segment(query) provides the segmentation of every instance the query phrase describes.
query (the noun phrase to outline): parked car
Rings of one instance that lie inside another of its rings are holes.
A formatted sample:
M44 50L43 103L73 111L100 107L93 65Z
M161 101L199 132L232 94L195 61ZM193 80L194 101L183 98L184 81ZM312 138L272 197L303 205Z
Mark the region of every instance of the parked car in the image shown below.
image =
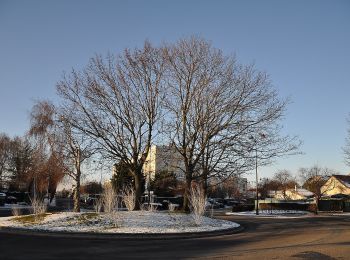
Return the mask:
M150 208L154 210L163 209L162 206L163 208L163 204L159 203L153 203L155 202L149 203L146 202L142 204L142 208L144 209L148 209Z
M218 198L208 198L207 201L207 206L206 206L207 208L210 207L214 209L217 209L224 208L224 199Z
M7 196L5 201L6 201L7 204L17 204L17 198L13 196Z
M224 204L219 201L221 200L213 198L208 198L206 202L206 208L209 209L219 209L224 207Z
M96 200L100 198L101 196L101 194L89 194L87 198L86 198L84 202L86 202L84 203L91 206L95 204Z
M233 207L239 204L240 204L240 202L234 199L224 199L224 203L225 207Z
M6 198L6 194L4 193L0 193L0 206L4 206Z

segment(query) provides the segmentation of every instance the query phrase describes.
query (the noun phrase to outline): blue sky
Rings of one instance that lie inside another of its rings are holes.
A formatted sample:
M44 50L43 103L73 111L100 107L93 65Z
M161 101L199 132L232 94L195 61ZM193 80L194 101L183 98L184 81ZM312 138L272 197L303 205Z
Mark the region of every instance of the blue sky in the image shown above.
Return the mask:
M141 46L146 38L155 44L165 41L175 41L182 36L197 35L211 41L215 47L222 49L227 54L235 54L241 63L255 63L256 67L269 73L274 84L282 97L291 97L293 102L289 105L284 123L286 133L297 134L304 142L302 149L304 154L279 160L274 165L259 170L263 177L271 176L277 169L288 169L295 172L299 167L308 167L317 164L335 169L344 174L350 172L349 168L344 163L341 149L346 135L346 118L350 110L350 1L267 1L116 1L32 1L0 0L0 132L5 132L12 136L24 134L29 125L28 114L35 99L46 98L55 100L55 85L64 71L83 67L95 53L104 54L108 52L117 53L127 47Z

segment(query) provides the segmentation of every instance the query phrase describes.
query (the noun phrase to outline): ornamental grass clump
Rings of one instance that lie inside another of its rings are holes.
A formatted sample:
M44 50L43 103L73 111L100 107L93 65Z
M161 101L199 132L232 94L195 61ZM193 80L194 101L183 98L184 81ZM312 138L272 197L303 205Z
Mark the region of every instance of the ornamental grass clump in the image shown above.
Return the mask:
M15 206L13 207L12 208L12 215L15 216L20 216L22 214L21 210L22 209L16 206Z
M117 209L118 203L118 198L116 193L114 189L110 183L104 185L104 191L102 195L103 207L104 212L107 213L113 213L119 209Z
M41 199L37 198L33 198L32 200L31 198L31 204L32 210L31 210L34 215L38 215L46 213L47 209L47 205Z
M136 196L134 188L132 186L128 186L124 188L122 192L122 199L128 211L130 211L134 210L136 203Z
M101 213L103 208L103 202L102 198L99 198L95 200L93 205L94 207L95 212L97 213Z
M44 201L37 197L33 197L35 198L31 199L31 209L33 216L34 214L35 221L36 221L40 220L43 215L45 215L45 214L47 210L47 206L44 202Z

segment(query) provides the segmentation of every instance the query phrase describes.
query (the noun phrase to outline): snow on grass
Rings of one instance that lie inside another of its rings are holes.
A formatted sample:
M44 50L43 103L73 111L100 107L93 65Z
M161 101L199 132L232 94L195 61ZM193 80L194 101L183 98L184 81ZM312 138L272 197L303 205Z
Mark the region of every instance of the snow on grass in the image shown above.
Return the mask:
M255 217L262 217L281 218L289 218L302 217L310 214L310 213L306 211L290 210L259 210L259 215L256 215L256 211L254 210L255 211L237 212L227 212L226 215L248 216Z
M139 211L119 211L114 214L96 213L79 213L65 212L53 214L47 213L37 221L34 219L33 215L29 215L17 217L12 217L0 218L0 226L33 230L54 231L77 232L112 233L132 233L136 234L165 233L176 233L199 232L214 231L240 227L239 224L229 221L215 219L204 217L201 225L195 224L191 215L179 213Z

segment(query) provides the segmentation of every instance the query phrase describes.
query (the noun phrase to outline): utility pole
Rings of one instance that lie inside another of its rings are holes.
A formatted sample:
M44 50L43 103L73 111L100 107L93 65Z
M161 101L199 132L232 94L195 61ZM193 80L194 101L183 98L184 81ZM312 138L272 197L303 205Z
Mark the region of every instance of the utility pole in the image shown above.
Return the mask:
M255 165L256 181L256 215L259 215L259 201L258 180L258 169L257 158L258 160L257 155L257 148L256 146L255 153Z
M255 149L255 168L256 186L256 215L259 215L259 194L258 183L258 151L258 138L253 136L251 136L248 138L254 141ZM262 133L259 133L260 138L264 139L265 137L266 139L266 135Z

